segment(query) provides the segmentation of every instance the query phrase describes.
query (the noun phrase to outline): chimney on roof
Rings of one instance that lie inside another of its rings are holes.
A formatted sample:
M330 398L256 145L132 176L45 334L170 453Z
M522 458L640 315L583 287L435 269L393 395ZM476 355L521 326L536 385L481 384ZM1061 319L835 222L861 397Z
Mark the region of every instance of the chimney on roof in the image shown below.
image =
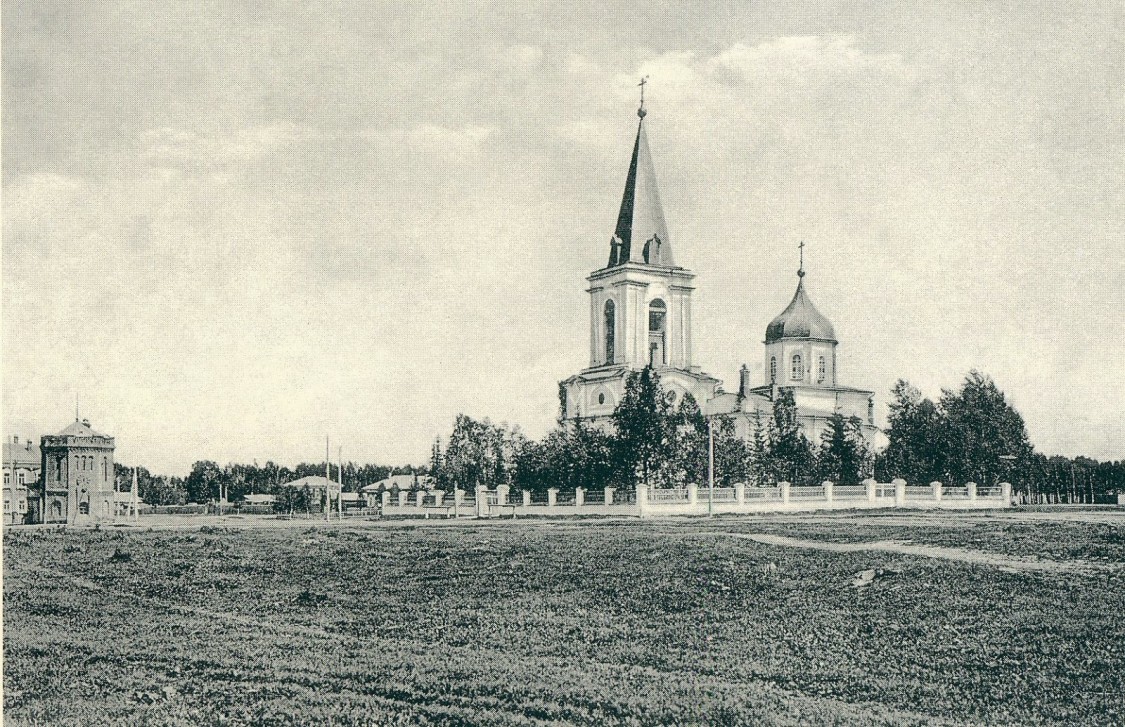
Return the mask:
M26 440L26 449L31 452L33 445L33 443L31 439L27 439L29 440Z
M13 444L18 445L19 443L19 436L17 435L13 435Z
M90 427L90 421L87 417L82 420L82 424L87 427Z
M748 394L750 387L750 371L747 365L743 364L740 369L740 379L738 397L741 398L745 398Z

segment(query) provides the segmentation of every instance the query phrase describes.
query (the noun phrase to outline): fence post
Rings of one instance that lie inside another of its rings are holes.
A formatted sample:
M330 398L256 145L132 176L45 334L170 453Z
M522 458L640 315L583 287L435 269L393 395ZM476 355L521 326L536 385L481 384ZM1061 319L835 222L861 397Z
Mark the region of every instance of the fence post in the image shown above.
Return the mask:
M613 505L613 498L616 488L610 487L606 487L604 491L604 505Z
M381 504L383 509L386 509L390 504L390 498L391 496L389 491L384 490L381 494Z
M1000 483L1001 493L1001 497L1003 502L1003 506L1007 507L1011 505L1012 489L1011 483L1005 482Z
M435 504L437 506L441 506L445 496L445 492L441 490L434 490Z
M531 504L531 492L523 489L522 494L523 507L529 507Z
M646 485L641 484L637 484L635 489L636 493L636 500L639 516L644 517L648 509L648 489Z
M580 507L584 505L585 493L585 488L579 487L575 487L575 506Z
M866 490L867 501L873 504L876 500L877 487L878 483L874 478L868 478L863 481L863 485L865 486Z
M746 499L745 496L745 490L746 486L745 483L736 483L735 486L736 503L740 505L745 504Z
M778 487L780 492L781 500L783 504L790 502L790 493L791 483L783 481L778 483Z
M906 488L907 484L905 480L901 478L897 478L892 481L895 489L895 507L901 507L905 506Z
M475 492L475 502L478 518L488 514L489 514L487 499L488 487L481 485L477 485Z
M424 503L425 491L420 490L415 493L416 506L419 508L422 508Z
M404 507L408 504L409 492L405 490L400 490L398 494L398 504L400 507Z
M935 502L941 502L943 493L943 484L939 481L934 481L930 483L933 493L933 498Z
M497 485L496 492L497 490L497 500L499 505L507 505L509 496L510 486L506 484Z
M548 507L555 507L557 503L558 488L548 488Z
M834 499L834 483L829 480L822 481L822 486L826 503L831 504Z
M971 502L975 502L977 498L977 483L973 482L968 482L966 485L968 500Z
M698 484L692 483L687 486L688 501L690 505L696 505L698 500Z

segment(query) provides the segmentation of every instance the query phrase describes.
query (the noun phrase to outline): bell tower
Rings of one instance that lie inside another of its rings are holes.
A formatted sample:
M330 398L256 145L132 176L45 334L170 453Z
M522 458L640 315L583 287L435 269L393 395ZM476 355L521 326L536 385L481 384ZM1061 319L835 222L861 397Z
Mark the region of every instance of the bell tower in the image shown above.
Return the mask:
M624 390L624 380L629 371L651 366L659 372L664 386L678 398L690 392L701 405L713 396L719 381L700 372L692 363L691 320L692 272L675 264L672 246L659 195L655 171L646 135L642 80L642 101L637 113L639 121L616 226L610 241L608 263L587 277L590 300L590 364L583 372L562 382L564 419L604 419L611 415Z

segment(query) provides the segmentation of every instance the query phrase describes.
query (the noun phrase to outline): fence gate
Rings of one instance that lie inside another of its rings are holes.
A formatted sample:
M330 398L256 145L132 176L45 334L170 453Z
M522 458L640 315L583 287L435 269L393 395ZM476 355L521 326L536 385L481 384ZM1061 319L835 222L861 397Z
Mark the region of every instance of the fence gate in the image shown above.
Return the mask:
M490 517L493 513L493 509L499 505L498 493L485 491L482 497L477 497L477 517Z

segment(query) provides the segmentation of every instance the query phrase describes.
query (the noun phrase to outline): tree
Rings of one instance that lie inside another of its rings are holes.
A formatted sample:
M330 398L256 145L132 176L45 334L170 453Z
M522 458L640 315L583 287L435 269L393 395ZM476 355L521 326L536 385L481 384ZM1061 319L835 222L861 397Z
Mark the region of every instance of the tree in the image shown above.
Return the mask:
M838 484L856 484L870 475L871 455L862 431L862 422L856 417L846 418L837 412L830 417L828 429L823 432L820 450L817 459L817 465L820 477Z
M750 444L736 434L734 422L730 417L717 417L712 419L715 441L715 481L723 486L731 486L738 482L746 482L750 477L752 456Z
M944 451L946 472L950 483L961 483L973 481L983 484L993 485L1029 469L1033 452L1022 416L1010 405L991 378L973 369L957 392L943 390L941 405L944 421L940 443Z
M815 460L811 445L800 429L793 392L789 389L779 389L778 394L773 403L773 414L768 431L769 437L769 464L775 481L787 480L793 483L810 483L815 475Z
M445 490L446 481L445 474L443 470L443 460L441 448L440 437L435 439L431 448L430 467L430 473L434 480L436 486Z
M658 374L650 367L629 373L626 379L624 393L612 416L616 433L617 464L626 475L628 484L633 485L639 482L649 485L652 478L670 459L675 438L675 418L672 414L670 404L661 386Z
M207 460L195 462L185 484L190 502L203 503L219 497L219 484L223 477L223 472L215 462Z
M707 422L694 398L690 393L686 393L675 410L673 425L673 444L665 476L668 480L681 484L694 483L698 484L706 482L708 477L709 449L709 436Z
M892 389L893 400L889 403L888 427L885 431L888 438L888 445L878 459L879 476L885 480L901 477L911 482L927 483L942 478L945 474L946 453L943 447L944 430L946 425L944 415L932 401L922 397L921 392L904 380L899 379Z

